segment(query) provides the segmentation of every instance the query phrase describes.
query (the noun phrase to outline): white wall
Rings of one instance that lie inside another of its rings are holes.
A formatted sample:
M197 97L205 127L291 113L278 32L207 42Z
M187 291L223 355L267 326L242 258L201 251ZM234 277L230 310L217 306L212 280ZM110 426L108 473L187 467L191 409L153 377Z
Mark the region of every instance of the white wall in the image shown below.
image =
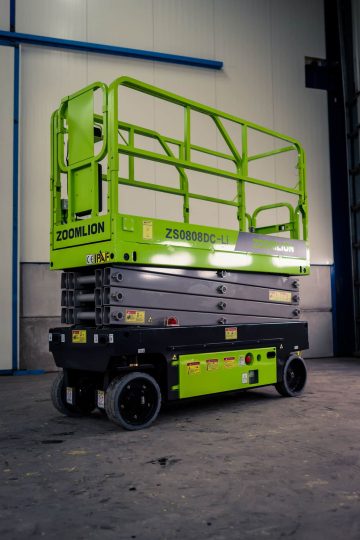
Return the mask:
M9 0L0 0L0 29L2 30L9 31L10 29L10 4Z
M312 264L330 265L333 261L326 92L305 88L304 56L325 57L323 0L180 0L71 0L17 0L16 31L180 54L217 59L224 61L223 71L217 71L117 57L71 52L30 46L22 47L21 137L21 261L26 262L48 262L49 216L49 118L62 97L97 79L109 83L119 75L128 75L215 107L297 138L303 143L306 152L310 216L310 239ZM131 100L125 113L140 123L174 135L181 133L181 120L167 108L143 99L140 103ZM147 191L145 196L134 198L128 191L124 209L143 215L180 219L179 205L175 204L170 196ZM291 183L295 178L294 163L282 156L271 158L253 168L254 173L266 179ZM211 204L195 201L191 208L196 214L196 222L208 224L210 215L214 225L233 228L237 225L227 208L219 207L216 212ZM220 138L203 122L196 126L197 142L222 150ZM170 181L159 164L148 164L141 172L150 180L161 182ZM216 196L231 192L220 180L213 178L206 183L206 193ZM250 209L265 202L257 187L251 186L246 189ZM315 318L324 329L324 335L331 337L331 317L320 311ZM322 305L321 292L315 286L311 293L314 308ZM253 152L268 150L264 140L260 138L253 141ZM279 195L272 191L266 191L266 202L279 201ZM199 175L191 174L192 183L198 190L203 185Z
M13 195L12 191L13 181L12 151L13 143L13 89L14 73L13 68L14 52L12 47L0 46L0 97L0 162L1 166L0 173L0 241L1 251L0 274L0 308L1 312L0 335L0 369L12 369L12 225Z
M153 2L122 0L77 0L70 3L57 0L17 0L17 31L99 42L223 60L225 68L219 72L195 68L98 55L67 52L36 47L24 47L22 63L22 206L23 222L22 261L48 261L48 232L49 120L51 111L57 107L61 97L95 80L109 82L120 75L126 74L140 79L283 132L302 141L307 152L310 207L310 236L313 263L332 264L332 246L326 92L304 88L304 56L325 56L322 1L289 2L285 0L157 0ZM169 114L156 105L150 110L137 105L137 118L158 129L169 128ZM270 179L276 175L294 178L293 165L283 165L271 158L260 167L259 174ZM164 204L162 195L147 192L147 196L138 210L160 217ZM220 141L204 126L199 126L199 139L207 144L219 147ZM211 212L217 225L226 227L233 223L225 212ZM248 189L251 208L260 202L257 187ZM209 182L209 194L221 192L221 183ZM209 210L205 202L198 210L200 223ZM277 193L268 191L266 200L276 200ZM262 141L255 141L254 151L262 146ZM159 166L155 166L155 175L160 176Z

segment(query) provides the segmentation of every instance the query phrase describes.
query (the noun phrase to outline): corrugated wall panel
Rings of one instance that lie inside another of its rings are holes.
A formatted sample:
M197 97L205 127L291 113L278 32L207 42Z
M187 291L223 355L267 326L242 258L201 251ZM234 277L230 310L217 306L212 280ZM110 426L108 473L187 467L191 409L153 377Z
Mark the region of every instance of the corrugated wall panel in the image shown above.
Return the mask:
M166 0L153 0L154 12L153 11L154 32L154 46L155 50L160 50L164 52L203 57L213 58L215 50L214 21L214 0Z
M153 29L153 9L152 2L144 0L103 0L100 2L97 0L87 0L87 40L94 42L141 49L153 49L154 42Z
M204 70L118 58L72 53L27 47L24 51L23 70L23 139L23 177L25 188L24 198L25 240L22 254L25 261L47 260L48 238L44 227L38 242L32 242L39 220L34 204L35 199L48 207L47 195L40 188L42 180L48 177L48 153L43 142L31 136L33 130L47 135L49 116L60 97L89 82L100 79L110 82L116 76L128 74L268 126L299 137L307 144L311 219L310 226L314 263L332 263L327 141L326 96L324 92L304 89L304 58L306 54L321 55L324 45L323 40L320 2L305 3L290 7L281 2L233 0L210 2L206 9L202 1L169 3L157 0L154 5L154 19L157 30L154 46L177 53L213 55L224 60L224 71L217 73ZM106 26L110 35L116 35L121 13L126 13L127 26L136 32L144 18L144 12L121 1L116 7L109 0L101 5L107 21L102 25L97 3L90 1L87 10L88 30L92 29L91 39L97 39L96 28ZM150 118L159 129L167 129L169 113L156 102L152 112L145 105L136 108L137 118L149 123ZM273 178L276 171L274 161L270 158L254 169L254 175ZM158 215L164 207L161 196L151 194L149 202L149 215ZM250 209L265 201L258 188L251 187L247 189ZM75 2L66 16L73 21L81 18L81 3ZM233 223L227 212L217 211L214 215L219 225ZM145 38L149 44L152 38L153 18L146 7L148 26ZM307 27L306 36L302 30L291 29L292 19L297 19L298 25ZM161 168L156 166L156 174L147 163L149 179L155 175L162 176ZM253 152L261 150L265 142L253 139ZM212 144L210 130L203 128L203 141ZM209 209L199 209L199 220L205 219ZM275 193L268 191L265 202L275 200ZM30 4L19 1L20 15ZM173 205L173 212L178 213L176 204L166 200L166 207ZM35 12L43 5L36 0L32 5ZM56 7L53 12L45 14L45 18L57 15ZM20 29L34 31L30 17L29 27ZM175 122L171 122L175 131L180 129ZM319 26L321 36L316 36ZM215 190L222 189L219 183Z
M67 39L86 40L86 0L73 0L69 1L57 0L16 0L16 31L18 32L48 36Z
M86 85L87 81L86 72L86 54L80 53L72 53L37 47L22 47L21 76L21 109L22 113L21 132L21 166L20 171L21 193L21 260L28 262L49 261L49 212L50 205L49 184L50 162L50 117L54 109L58 107L61 98Z
M0 29L2 30L9 31L10 27L10 1L8 0L0 0Z
M256 0L250 3L245 0L230 0L226 2L226 8L221 0L215 0L214 20L215 32L215 56L224 60L224 69L216 74L216 106L241 118L273 128L273 100L271 62L271 31L269 22L269 0ZM266 190L247 184L246 190L247 209L251 212L259 205L275 202L275 192L271 190ZM269 180L273 180L275 175L274 162L273 157L253 163L248 167L250 176ZM273 149L273 140L253 132L249 132L249 155ZM268 219L275 215L270 213Z
M48 261L48 230L49 124L51 111L58 106L60 98L95 80L103 80L108 83L118 76L128 75L297 137L303 142L307 151L310 207L310 235L313 263L332 263L332 243L326 93L305 88L304 56L325 56L323 9L322 0L291 2L284 0L163 0L146 1L114 0L76 0L72 2L37 0L17 0L17 30L73 39L87 40L137 48L153 49L171 53L216 58L224 61L224 69L220 72L123 58L84 54L29 47L23 48L22 69L21 181L22 185L22 260L26 262ZM128 107L124 96L119 101L127 118L176 136L182 136L182 115L156 101L130 99ZM180 218L179 205L172 197L146 191L140 196L122 192L122 209L150 216ZM254 174L272 180L277 175L291 184L294 178L294 164L291 160L279 161L271 158L253 168ZM236 223L227 208L214 210L198 204L194 221L207 223L210 217L215 225L235 227ZM167 168L148 163L138 168L140 174L150 180L173 185L176 180ZM224 150L223 141L200 119L195 127L197 142ZM223 194L231 191L230 182L225 188L222 180L212 179L205 184L208 194ZM250 209L265 201L258 188L250 187L247 192ZM268 149L269 141L253 136L250 141L254 153ZM266 203L277 200L275 192L266 191ZM195 176L192 182L200 187L200 179ZM330 287L327 281L326 295L328 299ZM240 136L228 126L235 138ZM327 325L332 317L326 316Z
M333 260L329 156L327 110L327 95L324 91L305 88L305 77L304 60L305 56L325 58L325 46L323 12L323 2L306 0L295 4L284 0L275 0L271 5L272 47L272 62L274 97L274 129L287 133L302 141L307 155L307 170L309 201L310 242L313 264L331 264Z

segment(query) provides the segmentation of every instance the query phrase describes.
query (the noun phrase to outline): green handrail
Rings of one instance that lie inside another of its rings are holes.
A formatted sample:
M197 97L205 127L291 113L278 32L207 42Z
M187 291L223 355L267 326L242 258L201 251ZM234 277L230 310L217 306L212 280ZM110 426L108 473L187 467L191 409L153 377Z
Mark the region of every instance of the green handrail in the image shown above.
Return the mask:
M66 163L64 157L64 141L68 101L88 91L103 90L103 114L93 114L94 125L103 124L103 147L97 155L88 160L92 163L99 162L107 155L108 172L101 179L108 182L108 212L112 215L118 214L118 185L120 184L182 196L183 200L183 221L189 223L189 203L192 198L236 207L240 231L254 230L260 233L269 234L283 230L289 231L291 238L307 240L307 200L304 150L297 140L272 130L134 79L127 77L117 78L108 88L102 83L96 83L64 99L59 109L54 113L52 123L52 206L56 223L60 223L60 217L64 215L59 205L59 177L62 172L68 174L74 167ZM119 87L125 87L183 107L184 114L183 139L168 137L152 129L122 121L121 116L122 102L119 103ZM283 153L297 151L298 183L293 187L248 176L249 163ZM237 186L235 200L231 200L190 192L187 171L196 171L236 181ZM179 188L175 188L136 180L135 173L135 161L138 158L174 166L179 175ZM193 112L201 113L211 119L226 145L228 152L220 152L192 142L191 125ZM295 208L287 201L258 207L251 216L246 208L245 189L246 184L251 184L297 196L297 204ZM263 153L248 155L248 135L250 129L286 143L286 145ZM281 225L276 224L266 227L256 227L256 219L260 212L285 206L289 211L289 222ZM200 163L192 157L194 151L215 157L233 163L234 171ZM152 151L136 146L136 135L156 140L161 147L161 151ZM228 121L241 126L241 142L231 138L223 121ZM129 156L128 177L121 176L120 169L119 154ZM76 219L69 203L68 219ZM302 219L302 235L299 223L300 215ZM91 216L96 215L95 209ZM127 139L122 133L127 133Z

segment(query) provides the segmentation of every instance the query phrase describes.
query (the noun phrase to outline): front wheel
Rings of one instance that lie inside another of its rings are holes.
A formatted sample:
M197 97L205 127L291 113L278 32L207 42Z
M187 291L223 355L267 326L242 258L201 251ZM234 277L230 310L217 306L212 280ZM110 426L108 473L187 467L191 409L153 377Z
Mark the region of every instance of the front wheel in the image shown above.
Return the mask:
M145 428L151 425L158 415L161 404L161 394L159 386L155 379L151 376L145 373L139 372L134 372L128 374L123 377L117 377L112 380L105 394L105 410L110 420L128 430L137 430Z
M279 394L286 397L294 397L300 395L303 391L305 387L307 378L307 369L304 360L299 356L290 356L285 364L283 372L283 380L274 385Z

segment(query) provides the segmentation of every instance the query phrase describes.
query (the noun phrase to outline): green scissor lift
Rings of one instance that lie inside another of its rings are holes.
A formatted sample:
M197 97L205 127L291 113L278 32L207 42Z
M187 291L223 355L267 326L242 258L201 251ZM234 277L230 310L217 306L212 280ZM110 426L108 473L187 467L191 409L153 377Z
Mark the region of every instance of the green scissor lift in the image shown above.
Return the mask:
M51 119L51 204L50 265L53 270L62 270L62 327L49 330L50 347L56 363L64 370L55 381L52 392L54 405L62 412L69 415L88 414L97 407L105 410L109 418L129 430L148 426L157 416L161 401L274 384L282 395L299 395L305 386L306 368L299 351L307 348L307 324L300 320L298 276L308 274L310 266L307 239L307 202L304 151L297 140L128 77L121 77L109 85L95 83L63 99ZM144 94L183 110L183 136L179 139L121 119L126 103L120 96L124 88L139 95ZM182 222L120 212L120 189L124 186L170 194L182 202ZM294 187L249 176L249 165L284 153L295 156L297 178ZM217 204L236 212L238 227L234 230L198 225L191 209L194 200ZM178 176L177 188L137 178L137 160L146 160L168 166ZM204 182L211 176L225 179L235 185L235 198L209 196L191 188L192 171L203 174ZM223 151L195 144L191 125L199 114L214 126ZM255 185L266 194L275 191L282 201L248 210L246 193L248 185ZM254 133L269 137L271 151L249 154L249 142ZM279 223L258 225L265 215L278 214L289 216ZM209 159L218 166L204 164ZM102 107L95 111L100 99Z

